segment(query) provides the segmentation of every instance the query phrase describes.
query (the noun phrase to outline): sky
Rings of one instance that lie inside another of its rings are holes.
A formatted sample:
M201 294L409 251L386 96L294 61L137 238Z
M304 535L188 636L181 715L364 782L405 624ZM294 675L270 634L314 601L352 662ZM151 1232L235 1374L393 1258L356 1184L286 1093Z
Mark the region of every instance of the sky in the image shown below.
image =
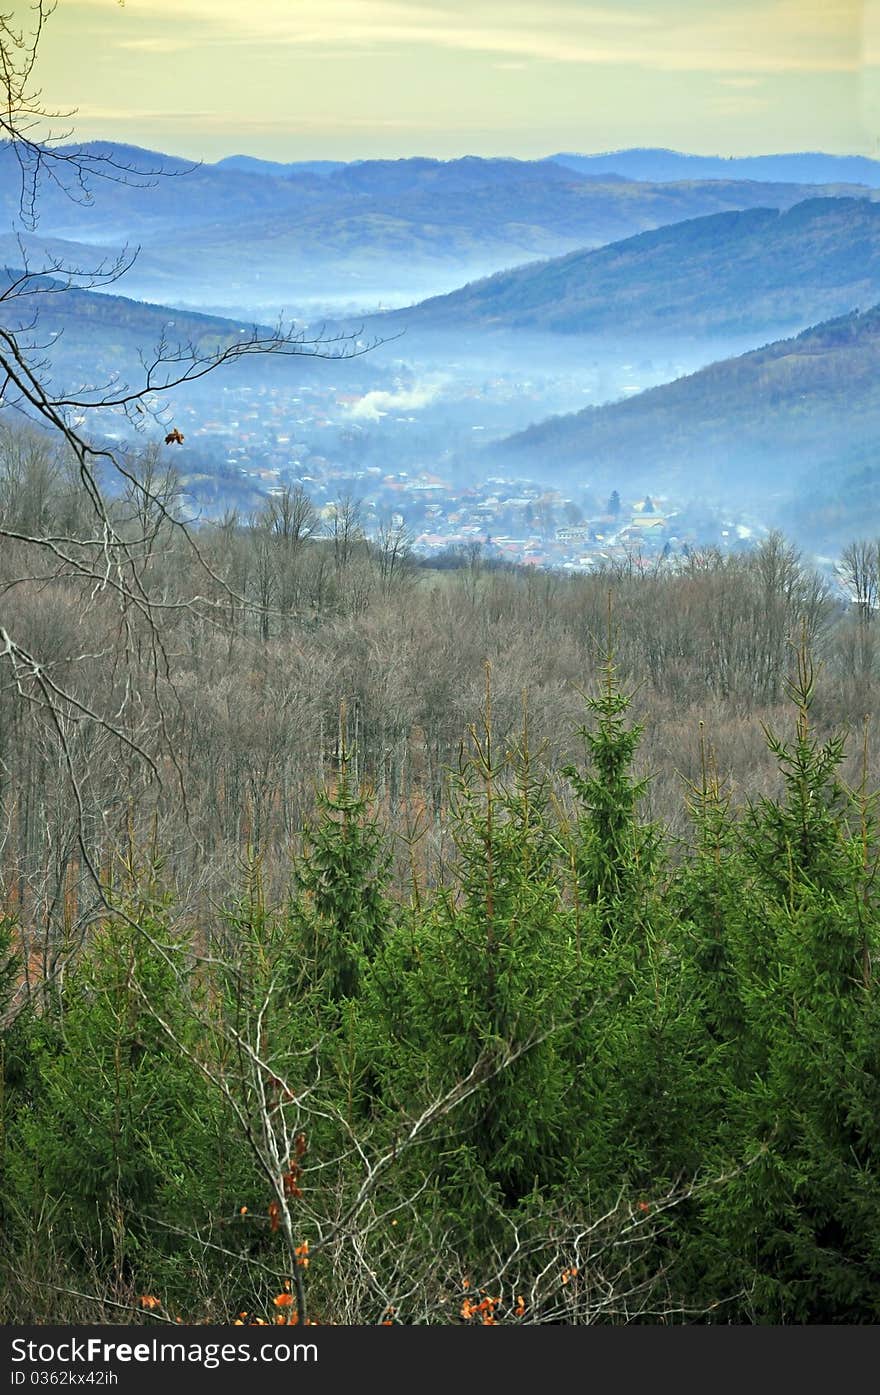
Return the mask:
M537 157L561 151L593 152L648 145L723 156L807 149L880 155L880 0L559 0L185 0L60 0L43 36L37 73L46 105L78 111L72 126L77 139L109 138L202 160L240 152L276 160L478 155ZM27 0L14 0L15 11L27 23Z

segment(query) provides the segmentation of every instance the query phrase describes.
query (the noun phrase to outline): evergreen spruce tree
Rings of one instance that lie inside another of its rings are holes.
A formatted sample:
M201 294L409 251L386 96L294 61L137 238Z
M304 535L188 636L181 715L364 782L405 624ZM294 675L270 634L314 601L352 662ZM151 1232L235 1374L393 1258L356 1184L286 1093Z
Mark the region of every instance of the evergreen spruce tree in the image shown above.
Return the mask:
M675 912L676 871L665 866L663 830L638 818L645 782L634 777L633 765L643 728L627 719L632 700L619 690L612 650L609 614L609 641L603 665L601 693L586 704L593 723L582 728L587 768L564 770L581 807L574 839L574 861L580 909L595 916L601 935L590 947L587 974L603 987L599 1004L587 1032L576 1042L580 1107L588 1124L581 1170L598 1205L610 1205L624 1187L633 1198L660 1195L703 1172L707 1161L707 1142L717 1128L718 1110L712 1107L713 1048L703 1010L703 980L686 923ZM662 1251L643 1257L672 1282L680 1238L674 1228L665 1234Z
M750 899L747 890L752 873L738 852L735 820L730 808L730 800L715 767L714 754L707 745L701 721L700 726L700 782L689 789L688 806L693 826L693 843L679 865L672 889L672 911L687 937L695 971L701 983L702 1011L708 1033L717 1048L716 1062L723 1058L731 1069L749 1072L744 1046L744 1013L734 948L743 913L747 913Z
M729 1110L740 1131L742 1151L758 1158L731 1181L712 1213L711 1223L731 1254L742 1259L728 1275L748 1293L747 1314L763 1322L870 1322L880 1310L880 1188L874 1164L880 1148L880 1003L874 971L880 925L877 891L878 833L872 800L843 786L838 773L845 749L840 736L821 742L811 732L809 715L814 691L814 671L803 644L789 690L796 708L795 738L787 742L768 732L768 741L779 762L786 793L779 804L763 799L748 816L742 834L743 857L751 872L751 899L737 926L736 956L745 1013L744 1045L754 1073L731 1093Z
M41 1023L32 1032L28 1108L17 1111L8 1128L8 1175L12 1233L27 1237L51 1213L55 1260L88 1270L91 1265L123 1294L140 1282L144 1290L163 1279L179 1303L189 1303L193 1295L183 1267L167 1259L181 1247L173 1227L191 1234L224 1205L221 1104L180 1046L198 1051L196 994L188 948L171 933L161 900L128 903L125 919L108 919L64 978L56 1023ZM239 1187L232 1181L225 1205L230 1207ZM237 1177L241 1171L231 1153L228 1167Z
M441 1124L432 1141L414 1159L409 1186L426 1188L467 1249L486 1240L495 1213L523 1205L535 1188L547 1196L575 1168L581 1120L574 1095L569 1037L583 1005L574 918L562 899L546 811L546 790L529 754L527 739L510 756L513 772L495 754L489 689L482 733L472 728L473 754L453 781L453 831L458 854L453 881L426 907L415 907L375 958L365 1002L363 1048L382 1077L385 1108L409 1116L471 1076L485 1082Z
M291 918L304 953L313 983L322 982L325 997L335 1003L358 996L364 972L389 929L393 911L387 893L392 855L365 794L354 786L349 771L350 755L342 748L336 785L318 792L318 818L305 832L303 853L294 866L294 897Z
M619 690L611 643L610 600L609 596L609 641L603 664L602 684L599 695L586 700L594 724L578 729L584 743L586 773L571 765L563 769L581 806L578 824L575 860L580 900L596 905L607 936L625 930L635 933L644 894L656 875L660 837L658 828L638 821L638 806L648 782L634 778L632 768L643 730L641 724L627 722L632 699Z

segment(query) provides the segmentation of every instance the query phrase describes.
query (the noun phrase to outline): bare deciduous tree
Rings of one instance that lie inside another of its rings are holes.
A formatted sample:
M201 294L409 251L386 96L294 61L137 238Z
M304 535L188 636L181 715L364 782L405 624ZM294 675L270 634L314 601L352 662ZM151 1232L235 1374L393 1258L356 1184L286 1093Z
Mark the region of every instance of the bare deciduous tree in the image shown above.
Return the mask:
M183 438L167 411L172 398L221 368L249 358L352 357L373 347L347 335L311 337L284 322L230 334L220 342L176 337L169 323L152 349L142 349L138 374L110 373L106 381L71 383L57 374L44 312L88 290L107 288L131 265L135 254L124 251L91 267L65 265L49 254L36 265L21 232L38 228L41 196L49 188L79 204L90 203L101 180L144 186L166 177L185 178L186 171L134 167L99 148L70 144L69 113L51 113L43 104L36 78L41 40L55 0L36 0L20 22L12 13L0 14L0 156L16 161L20 184L16 232L21 256L0 279L0 532L6 546L5 592L40 586L43 603L75 608L79 621L90 614L112 660L112 683L96 687L89 654L67 654L61 664L35 640L19 631L7 607L0 610L0 666L20 707L56 742L72 799L80 873L101 888L99 835L107 802L99 796L93 772L82 765L82 732L91 724L102 743L116 744L124 785L136 777L176 789L185 808L187 795L173 739L178 701L171 653L181 616L188 616L194 635L250 607L263 612L280 600L288 611L294 602L289 583L265 586L257 597L236 591L237 574L215 550L211 556L180 512L180 494L169 454ZM295 547L314 529L311 505L296 492L274 504L270 536ZM129 445L108 444L106 422L116 416ZM63 476L65 508L49 508L50 486ZM180 555L174 568L166 564L171 551Z
M413 579L413 534L402 518L393 516L380 523L373 539L382 594L386 596Z
M837 570L840 578L850 595L855 607L855 630L851 652L851 667L855 677L864 678L873 671L876 653L875 621L880 593L880 540L858 540L848 545L841 555Z

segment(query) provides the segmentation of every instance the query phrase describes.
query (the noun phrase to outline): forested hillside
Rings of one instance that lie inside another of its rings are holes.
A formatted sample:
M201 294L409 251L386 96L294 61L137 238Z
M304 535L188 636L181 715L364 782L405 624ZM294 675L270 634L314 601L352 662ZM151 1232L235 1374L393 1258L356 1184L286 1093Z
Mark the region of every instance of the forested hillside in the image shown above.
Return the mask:
M99 403L122 378L137 382L148 372L152 389L157 392L188 369L192 375L195 359L206 361L229 351L246 358L248 345L271 342L276 328L133 299L101 289L101 277L81 276L87 287L96 279L99 289L83 288L77 283L9 268L0 272L0 294L17 287L0 316L0 325L39 351L56 391ZM308 380L315 368L308 361L318 346L317 339L285 325L292 349L298 334L302 345L295 376L288 367L286 382ZM275 365L264 352L252 373L240 368L236 381L273 381ZM325 335L327 356L351 354L354 336L341 332L332 343ZM353 381L368 381L375 375L371 362L358 363Z
M114 505L118 529L151 541L132 555L139 597L169 607L160 640L130 617L125 662L118 661L119 603L68 568L29 579L24 542L3 547L4 622L16 633L18 677L0 693L3 907L0 1144L3 1320L120 1321L142 1314L209 1322L873 1322L879 1298L871 1157L877 1146L877 746L869 717L877 709L877 542L848 550L837 595L778 535L743 556L698 555L645 573L636 563L574 579L484 566L475 550L446 572L420 568L394 528L368 544L349 500L323 531L302 494L270 500L261 518L198 530L194 547L166 515L176 487L152 459L130 460L149 487ZM6 442L0 509L9 533L62 528L100 558L76 484L42 437Z
M827 486L843 474L836 464L876 439L880 416L877 368L880 351L880 311L877 307L820 324L791 339L781 340L619 402L539 423L494 448L497 459L520 468L536 468L542 460L561 478L625 482L628 488L648 487L660 475L679 491L707 490L732 500L746 496L754 500L771 494L788 504L801 478L821 467Z
M419 329L521 329L637 340L682 334L706 338L794 329L874 303L880 298L880 206L866 199L811 199L781 212L770 207L686 220L599 248L507 271L449 294L384 316L381 322Z

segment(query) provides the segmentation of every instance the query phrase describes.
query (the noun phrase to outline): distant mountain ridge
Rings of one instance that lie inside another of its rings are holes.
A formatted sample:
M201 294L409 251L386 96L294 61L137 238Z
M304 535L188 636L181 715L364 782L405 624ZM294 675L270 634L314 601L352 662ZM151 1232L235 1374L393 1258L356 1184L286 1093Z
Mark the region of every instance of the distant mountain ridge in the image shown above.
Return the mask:
M140 298L217 306L220 286L228 308L238 314L245 305L262 316L281 306L296 314L300 298L333 288L335 297L350 297L361 306L390 298L418 300L505 267L616 241L659 226L713 213L760 206L788 207L818 192L870 196L867 189L736 181L635 183L611 174L598 179L551 161L486 160L472 156L450 162L424 159L358 162L316 172L307 162L278 174L236 156L217 165L193 165L154 152L102 142L76 147L99 163L113 157L125 167L145 172L126 183L92 178L94 204L75 203L50 181L41 185L39 236L113 249L125 242L144 248L144 263L130 272L120 288ZM0 214L12 228L18 208L20 172L12 152L0 145Z
M609 152L584 153L560 152L544 159L595 179L612 178L642 182L673 182L716 179L805 184L853 183L880 188L880 161L863 155L839 155L820 152L794 152L735 157L699 155L662 148L633 147ZM216 167L286 178L304 172L328 175L358 165L389 162L361 160L344 161L320 160L283 162L244 155L231 155L216 162ZM454 160L429 161L438 165L454 164Z
M613 174L634 180L654 182L713 179L826 184L831 183L854 183L880 188L880 161L860 155L832 155L819 152L808 152L739 157L702 156L658 148L631 148L597 154L560 153L548 158L554 162L584 173L598 176Z
M709 337L790 331L880 301L880 202L851 198L811 199L784 210L761 208L719 213L671 224L619 242L502 272L446 295L381 317L389 326L428 330L472 327L621 337L680 334Z
M221 159L213 163L213 169L230 170L246 173L271 176L277 178L287 178L303 174L313 174L327 176L345 167L345 162L327 160L299 161L286 163L242 155L233 155Z

